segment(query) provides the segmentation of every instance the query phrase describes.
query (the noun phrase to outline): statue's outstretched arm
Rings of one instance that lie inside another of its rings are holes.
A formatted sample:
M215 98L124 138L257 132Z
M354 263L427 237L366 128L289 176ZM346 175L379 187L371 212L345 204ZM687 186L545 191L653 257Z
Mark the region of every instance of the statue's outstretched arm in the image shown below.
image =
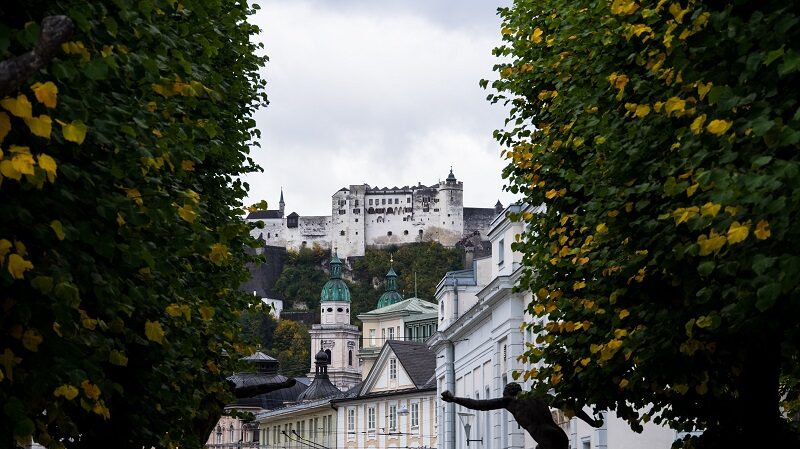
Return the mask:
M449 391L444 391L441 396L444 401L448 402L452 402L473 410L479 410L483 411L501 409L505 408L507 405L507 399L503 398L480 400L458 397L453 396Z

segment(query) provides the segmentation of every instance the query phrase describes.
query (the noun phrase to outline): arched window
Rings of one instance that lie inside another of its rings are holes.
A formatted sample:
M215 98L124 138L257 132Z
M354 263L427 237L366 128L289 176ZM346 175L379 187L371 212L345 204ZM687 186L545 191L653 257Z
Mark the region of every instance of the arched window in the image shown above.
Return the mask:
M216 429L216 443L222 443L222 430L221 426L218 425Z
M351 350L349 350L348 355L348 365L351 366L353 365L353 351Z
M345 235L345 231L343 230L340 231L340 236L344 236Z
M325 353L327 354L328 358L328 362L331 363L332 361L332 357L330 349L325 349Z
M229 427L229 442L234 442L234 427L232 423L231 423Z

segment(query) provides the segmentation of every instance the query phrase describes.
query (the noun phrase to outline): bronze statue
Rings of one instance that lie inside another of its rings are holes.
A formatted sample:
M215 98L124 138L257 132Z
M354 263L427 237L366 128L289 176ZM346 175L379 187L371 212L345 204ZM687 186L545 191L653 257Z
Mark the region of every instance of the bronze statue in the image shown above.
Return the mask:
M456 403L470 409L483 411L501 409L506 409L513 415L518 424L524 428L537 443L537 449L568 449L569 443L567 435L554 421L549 407L550 397L543 398L530 395L517 397L523 391L519 383L511 382L505 386L502 398L481 400L457 397L453 396L449 391L444 391L441 395L443 401ZM600 427L603 422L590 417L579 407L574 407L574 410L569 410L576 416L594 427Z

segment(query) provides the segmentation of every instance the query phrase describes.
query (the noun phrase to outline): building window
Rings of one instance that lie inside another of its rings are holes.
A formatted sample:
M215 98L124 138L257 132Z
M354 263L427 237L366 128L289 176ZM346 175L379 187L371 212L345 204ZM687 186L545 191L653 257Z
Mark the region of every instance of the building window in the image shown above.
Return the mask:
M382 328L382 344L385 343L386 339L386 329L384 328Z
M355 409L351 408L349 409L348 410L348 422L347 420L348 427L348 431L350 432L354 432L355 430Z
M389 429L393 431L397 429L397 412L396 405L390 405L389 408Z
M411 198L409 197L407 197L407 203L411 203Z
M373 407L369 407L368 410L368 415L367 426L368 430L375 430L375 408Z
M230 424L229 429L229 442L234 442L234 429L233 424Z
M348 362L349 366L352 366L353 364L353 351L351 350L349 350L348 355Z
M399 204L399 200L400 199L396 198L395 197L394 204Z
M367 204L372 205L373 205L373 199L369 199L369 203Z
M369 329L370 345L371 346L373 347L376 346L376 330L374 329Z
M354 207L358 207L359 205L359 200L354 200Z
M382 199L381 202L382 205L385 205L386 203L386 199Z
M389 335L388 339L390 340L394 340L395 336L394 332L394 328L388 328L388 335Z
M423 231L421 228L418 233L419 233L420 237L421 236L423 235Z
M409 234L408 230L404 230L404 235L408 235Z
M340 236L344 236L345 235L345 231L343 230L340 231Z
M391 358L389 361L389 378L395 380L397 379L397 363L395 358Z
M354 209L353 208L353 213L356 214L360 214L360 209L358 208Z
M501 239L498 243L498 265L502 265L504 262L504 239Z
M388 231L387 234L387 236L392 236L392 231Z
M360 220L357 218L356 217L355 222L358 222Z
M418 427L419 425L419 403L415 402L411 404L410 416L411 422L411 426L414 427Z
M339 212L340 215L346 214L346 209L340 209Z
M222 429L218 424L216 431L216 442L219 443L217 444L222 443Z

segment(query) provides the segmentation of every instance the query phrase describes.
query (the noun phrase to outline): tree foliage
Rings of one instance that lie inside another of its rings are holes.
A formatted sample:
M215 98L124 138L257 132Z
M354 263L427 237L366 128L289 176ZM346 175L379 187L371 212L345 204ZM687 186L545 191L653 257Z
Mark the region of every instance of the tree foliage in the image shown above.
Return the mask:
M310 350L311 344L309 330L307 326L299 322L288 320L280 320L274 332L273 343L270 353L279 361L281 371L285 376L290 377L303 376L310 372Z
M255 132L252 111L266 100L257 71L264 64L249 39L258 29L245 21L252 11L243 0L113 0L86 2L33 0L0 6L0 60L30 51L44 16L65 14L76 24L76 32L49 63L27 80L19 90L0 101L0 405L0 447L34 440L49 447L96 447L113 442L114 447L198 447L206 440L202 431L232 396L224 377L248 349L238 335L237 314L253 298L235 289L246 277L244 248L250 238L238 210L246 188L235 178L255 168L247 153Z
M322 264L330 258L329 252L315 245L313 248L303 247L297 252L289 251L287 260L275 284L274 290L284 297L286 308L297 308L300 304L311 310L317 310L320 300L320 292L328 277L322 269Z
M793 225L800 201L798 179L800 32L797 4L784 2L661 1L657 2L561 0L534 2L520 0L501 11L503 43L494 53L502 58L489 100L511 106L506 128L495 133L509 162L504 172L510 191L522 193L530 204L546 206L519 216L531 225L515 248L524 252L527 271L520 286L537 292L529 312L549 318L545 324L530 326L541 335L523 360L545 364L525 373L541 394L551 389L560 401L593 404L599 409L613 409L636 429L650 420L682 430L704 429L694 446L764 445L757 438L766 434L796 444L797 429L778 412L781 405L789 416L798 413L798 328L800 264L797 227Z

